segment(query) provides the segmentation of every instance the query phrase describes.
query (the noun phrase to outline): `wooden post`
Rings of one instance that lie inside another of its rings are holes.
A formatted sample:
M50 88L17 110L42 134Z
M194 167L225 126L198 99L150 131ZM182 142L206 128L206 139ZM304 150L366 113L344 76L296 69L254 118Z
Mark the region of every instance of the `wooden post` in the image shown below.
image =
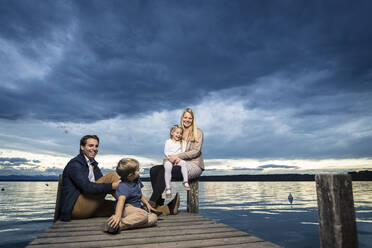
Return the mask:
M192 213L198 213L199 204L198 197L198 179L196 179L189 182L191 190L187 192L187 212Z
M344 174L319 174L315 176L317 194L320 235L320 248L334 248L338 247L347 248L357 248L358 246L357 232L353 199L352 184L351 176Z
M59 218L59 210L60 200L62 184L62 175L59 175L58 182L57 191L56 200L55 211L54 218L54 222L56 222Z

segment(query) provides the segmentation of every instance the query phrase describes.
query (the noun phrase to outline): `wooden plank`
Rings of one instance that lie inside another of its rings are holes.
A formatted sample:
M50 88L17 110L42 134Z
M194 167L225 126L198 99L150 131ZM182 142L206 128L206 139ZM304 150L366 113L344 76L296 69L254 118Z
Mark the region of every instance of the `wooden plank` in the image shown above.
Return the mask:
M218 238L207 240L188 240L181 242L176 242L178 241L173 242L161 243L148 244L132 245L128 245L124 244L119 247L126 248L130 248L128 247L135 248L184 248L207 247L214 247L218 246L223 247L228 244L240 244L242 248L250 248L252 244L254 248L255 247L261 247L254 245L262 243L256 237L250 236L244 236L240 237ZM108 248L114 248L114 246L105 246Z
M185 212L181 211L176 215L163 216L159 216L158 219L159 220L167 222L177 222L182 220L191 222L195 220L205 220L205 219L209 220L209 219L202 216L196 214L192 214ZM73 220L69 222L58 221L53 225L68 224L78 224L78 225L82 223L94 223L101 222L105 220L109 217L95 217L93 218L83 219L77 220Z
M222 227L203 229L184 229L172 230L168 229L160 231L152 229L151 232L141 232L146 229L136 230L129 230L123 231L117 235L108 235L102 231L94 236L94 240L98 241L109 240L126 240L129 236L133 239L140 238L167 237L183 235L202 234L216 234L221 233L230 232L234 229L224 226L226 227ZM31 243L33 244L49 244L66 243L66 236L61 236L59 237L43 238L39 238ZM92 235L81 235L77 236L68 236L68 242L87 242L92 240Z
M159 226L171 226L190 225L201 224L212 223L216 223L212 220L197 220L199 221L187 222L180 221L178 222L168 222L158 221L157 224ZM56 229L75 228L83 228L87 227L88 228L92 228L93 226L105 224L104 223L107 221L105 220L102 221L90 224L72 225L64 225L52 226L51 229Z
M355 213L353 201L352 184L351 176L344 174L340 175L332 174L319 174L315 176L317 192L318 210L320 234L320 243L322 248L351 247L358 247L357 232L355 217Z
M104 217L101 217L97 218L91 218L83 220L73 220L70 222L57 221L53 226L57 227L62 226L70 226L89 225L98 223L102 223L108 219L109 218ZM166 223L192 222L199 221L207 220L211 220L204 217L196 215L191 215L189 216L180 216L179 218L175 218L161 217L163 216L158 217L158 221L160 221Z
M103 224L107 218L98 218L82 220L74 220L70 222L57 222L51 227L27 246L33 248L40 247L124 247L131 247L152 248L157 247L161 248L214 247L225 247L236 248L240 247L265 248L278 248L278 246L254 236L248 234L237 230L233 228L198 215L181 212L177 215L161 217L156 226L148 228L129 230L125 230L116 235L111 235L103 232Z
M202 241L206 241L218 239L218 240L231 238L236 237L249 237L250 240L254 240L256 241L261 239L251 236L247 236L246 234L239 231L232 230L227 232L217 233L188 234L177 236L170 236L150 237L132 238L131 236L129 240L125 235L121 235L123 239L119 239L120 235L116 235L117 238L109 241L105 240L96 240L96 237L91 237L90 241L82 242L84 241L74 242L69 239L65 239L65 243L56 243L52 242L45 244L34 245L31 243L30 247L89 247L101 247L110 246L135 245L142 244L140 245L150 244L165 243L186 242L194 241L194 245Z
M66 237L94 235L99 235L103 234L102 229L96 230L87 231L83 230L78 232L74 231L66 231L46 232L42 233L38 238L39 239L53 237ZM219 223L211 223L213 224L208 224L200 226L201 225L192 225L188 226L188 228L193 229L199 228L204 229L210 229L210 230L219 228L226 227L226 225ZM156 234L159 233L168 231L171 229L168 227L162 227L156 226L154 227L141 229L140 232L143 233L148 233L148 232ZM186 228L183 226L175 226L177 227L172 227L172 231L184 230ZM138 230L134 229L135 230L130 230L124 231L127 233L131 235L132 235L132 232L139 232Z
M190 188L191 188L187 193L187 212L192 213L198 213L199 207L199 201L198 197L199 193L198 181L198 177L197 179L190 181Z
M58 180L57 193L56 198L55 211L54 218L54 222L55 222L59 219L60 213L59 209L60 207L60 198L62 190L61 187L62 189L62 179L63 177L60 173Z
M44 232L46 233L53 233L77 231L92 231L101 230L101 228L104 224L103 222L98 224L98 223L91 226L83 226L63 227L59 228L51 227ZM213 226L224 225L213 221L204 221L202 222L198 222L190 223L185 227L200 228L205 228ZM183 228L186 226L181 223L169 223L161 223L161 222L156 224L153 228L158 229L158 228L165 229L174 229Z
M104 225L104 222L100 222L102 223L98 223L91 225L74 226L68 227L59 226L59 227L51 227L45 232L60 232L61 230L64 231L82 231L101 230L103 225ZM158 222L156 225L160 227L168 227L173 228L182 225L182 223L164 223ZM216 222L212 221L197 221L192 223L193 225L197 225L201 227L204 225L210 224L214 224Z
M248 248L246 247L253 248L280 248L282 247L275 244L265 241L260 242L260 241L256 242L244 243L237 244L233 244L225 245L227 244L219 245L215 245L212 247L230 248Z
M83 223L79 225L73 224L68 224L54 225L50 227L50 231L54 230L56 231L60 231L57 229L66 229L73 228L77 229L82 228L80 229L86 228L90 229L95 227L93 226L97 226L102 225L106 222L106 219L92 224L85 224ZM212 220L197 220L199 221L185 222L181 221L177 222L171 222L159 221L157 222L157 226L181 226L198 225L202 225L216 223L218 223Z

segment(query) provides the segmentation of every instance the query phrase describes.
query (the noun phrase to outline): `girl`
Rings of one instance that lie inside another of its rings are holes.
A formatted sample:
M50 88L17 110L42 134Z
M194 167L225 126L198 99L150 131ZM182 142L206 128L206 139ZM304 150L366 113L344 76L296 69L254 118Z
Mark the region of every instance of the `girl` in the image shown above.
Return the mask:
M164 167L165 171L164 174L166 189L166 197L168 198L172 197L170 185L172 174L172 169L175 164L181 167L181 171L183 180L182 186L187 190L190 190L190 187L188 183L188 177L187 164L184 160L174 161L173 163L168 160L168 156L175 155L185 152L186 146L186 142L182 139L183 131L182 126L174 125L170 130L170 139L166 140L164 148L164 153L166 157L166 162L164 163Z

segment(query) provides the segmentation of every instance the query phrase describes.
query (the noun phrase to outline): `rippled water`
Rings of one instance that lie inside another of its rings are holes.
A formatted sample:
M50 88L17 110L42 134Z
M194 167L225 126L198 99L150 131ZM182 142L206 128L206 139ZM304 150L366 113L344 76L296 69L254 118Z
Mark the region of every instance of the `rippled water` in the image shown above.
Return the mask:
M317 208L315 182L199 182L199 188L200 214L204 216L229 225L241 230L286 247L319 247L319 237L317 219ZM4 191L0 191L0 247L24 247L39 234L51 225L54 212L57 182L0 182L0 188L4 188ZM354 197L357 220L359 247L371 247L372 241L372 182L353 182ZM186 209L186 193L178 182L173 183L174 191L181 192L181 208ZM148 197L151 192L151 186L149 182L144 182L144 194ZM294 197L293 204L289 203L288 198L290 192Z

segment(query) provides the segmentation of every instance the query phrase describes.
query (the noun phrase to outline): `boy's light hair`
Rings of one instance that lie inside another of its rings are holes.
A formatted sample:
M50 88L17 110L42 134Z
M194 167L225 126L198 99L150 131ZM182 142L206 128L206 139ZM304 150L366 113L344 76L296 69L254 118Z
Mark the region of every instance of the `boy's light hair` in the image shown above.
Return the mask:
M170 138L172 138L172 133L177 129L181 129L182 133L181 131L181 135L183 132L183 127L180 125L173 125L170 130Z
M139 163L136 159L130 158L124 158L119 161L117 166L116 169L117 174L120 176L122 181L126 181L129 174L134 173L135 173L135 171L139 170Z
M181 126L182 126L184 130L186 128L183 125L183 118L186 112L190 114L192 116L193 120L193 122L191 128L191 132L188 134L191 136L191 140L190 141L194 142L198 142L197 131L197 127L194 113L192 109L190 108L185 108L181 116Z

